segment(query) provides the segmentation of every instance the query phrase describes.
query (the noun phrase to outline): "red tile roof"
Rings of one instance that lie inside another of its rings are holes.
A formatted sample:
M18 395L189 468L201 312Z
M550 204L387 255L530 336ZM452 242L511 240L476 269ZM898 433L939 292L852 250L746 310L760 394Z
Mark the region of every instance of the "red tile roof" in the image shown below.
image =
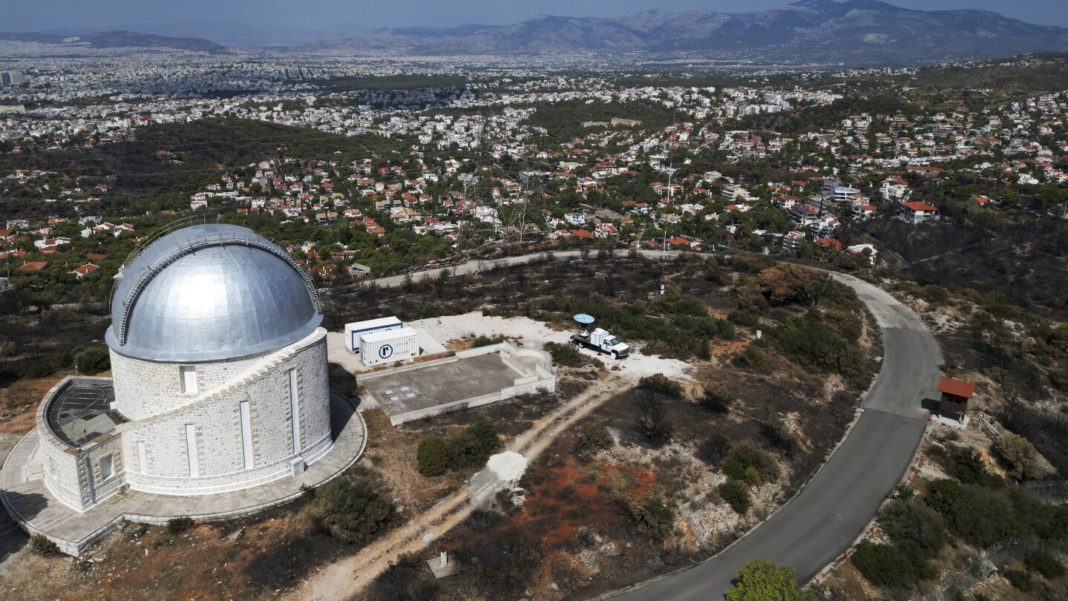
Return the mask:
M904 206L913 211L933 212L937 212L937 207L930 204L917 201L912 201L910 202L906 202Z
M973 383L946 377L942 377L937 388L941 392L965 398L966 399L971 398L974 394L976 385Z
M95 272L99 270L99 266L89 263L78 267L73 271L81 275L88 275Z

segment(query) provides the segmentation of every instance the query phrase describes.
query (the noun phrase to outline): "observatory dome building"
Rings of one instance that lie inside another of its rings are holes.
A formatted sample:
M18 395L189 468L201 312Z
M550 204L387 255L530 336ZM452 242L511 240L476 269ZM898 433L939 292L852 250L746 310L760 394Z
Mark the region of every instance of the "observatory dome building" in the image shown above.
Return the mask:
M166 495L204 495L246 489L299 473L329 451L332 444L326 337L319 298L310 278L287 252L247 228L210 223L177 230L152 243L126 265L111 302L112 324L104 336L111 355L112 377L110 381L75 380L48 397L37 415L44 482L52 495L76 511L84 511L123 489Z

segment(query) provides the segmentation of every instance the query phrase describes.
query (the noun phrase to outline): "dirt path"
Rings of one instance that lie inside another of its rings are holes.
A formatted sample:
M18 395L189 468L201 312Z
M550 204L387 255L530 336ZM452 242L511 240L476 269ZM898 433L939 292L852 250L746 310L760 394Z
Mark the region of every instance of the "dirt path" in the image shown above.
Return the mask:
M476 508L468 502L467 488L463 488L440 501L428 511L412 519L408 523L353 555L326 567L311 576L287 598L305 601L330 601L349 598L371 582L402 554L421 551L435 539L462 522ZM617 374L610 374L592 385L580 395L540 419L528 430L513 441L508 449L521 453L532 463L561 433L632 383Z

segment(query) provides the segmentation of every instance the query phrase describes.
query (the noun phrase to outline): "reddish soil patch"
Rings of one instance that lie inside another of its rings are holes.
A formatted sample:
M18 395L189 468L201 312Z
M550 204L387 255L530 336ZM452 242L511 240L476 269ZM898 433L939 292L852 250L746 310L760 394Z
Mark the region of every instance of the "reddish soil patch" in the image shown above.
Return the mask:
M23 434L31 430L35 425L35 416L38 405L48 391L68 373L59 373L45 378L22 378L0 389L0 433Z
M528 489L527 500L508 527L525 529L532 533L538 533L545 550L558 548L574 540L577 527L584 526L597 528L622 524L625 520L615 496L617 491L624 490L628 480L639 480L622 466L610 464L581 465L569 456L562 462L536 469L521 483Z
M579 528L586 527L601 529L621 526L626 519L620 510L619 499L625 497L640 499L649 494L655 482L655 476L651 470L635 466L606 463L581 465L571 456L561 462L534 470L524 482L529 491L522 509L508 527L524 529L540 536L544 549L549 550L568 545Z

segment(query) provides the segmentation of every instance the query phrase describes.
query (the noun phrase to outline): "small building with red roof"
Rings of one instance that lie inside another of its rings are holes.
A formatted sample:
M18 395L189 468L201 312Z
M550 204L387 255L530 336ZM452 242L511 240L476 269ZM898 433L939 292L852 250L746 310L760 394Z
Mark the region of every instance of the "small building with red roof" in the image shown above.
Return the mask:
M941 377L938 386L938 390L941 394L939 406L939 411L942 416L949 417L960 421L964 418L969 400L975 394L976 384L949 377Z
M87 263L74 269L71 273L76 276L79 280L89 276L96 275L99 271L100 267L91 263Z
M830 237L825 237L818 240L818 244L825 248L831 248L837 250L843 250L843 244L838 240L834 238Z
M924 222L936 216L938 211L934 205L918 201L912 201L902 204L901 216L905 221L916 224Z

